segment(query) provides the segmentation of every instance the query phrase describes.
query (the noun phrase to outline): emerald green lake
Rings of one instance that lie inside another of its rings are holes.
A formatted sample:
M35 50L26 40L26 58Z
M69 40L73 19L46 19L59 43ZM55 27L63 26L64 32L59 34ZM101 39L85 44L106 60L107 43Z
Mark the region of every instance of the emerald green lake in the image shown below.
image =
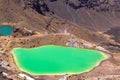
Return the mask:
M30 49L22 48L15 48L10 52L12 53L16 64L20 70L30 74L33 75L49 75L66 74L77 74L85 72L92 70L92 69L100 64L100 62L108 58L109 57L105 54L99 51L86 49L74 48L70 47L66 47L54 45L44 45L46 46L42 46L35 48L28 48Z
M0 27L0 35L3 36L10 36L11 35L13 31L13 27L7 25L3 25L1 26Z

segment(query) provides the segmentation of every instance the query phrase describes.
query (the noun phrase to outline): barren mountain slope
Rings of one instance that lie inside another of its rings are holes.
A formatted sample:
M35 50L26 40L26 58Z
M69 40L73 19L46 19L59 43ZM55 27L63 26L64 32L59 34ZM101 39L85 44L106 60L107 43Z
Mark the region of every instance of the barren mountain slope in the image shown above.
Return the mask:
M25 28L31 29L37 31L39 31L43 33L47 32L49 33L53 33L64 32L65 29L70 33L75 35L81 38L89 41L96 42L104 41L104 37L101 35L95 32L93 32L89 30L84 28L84 26L82 27L78 27L78 26L73 24L68 21L62 19L62 21L60 18L56 18L53 14L53 16L47 16L49 15L45 16L40 14L41 13L36 12L36 9L31 8L32 5L33 7L33 3L37 1L41 1L40 3L42 3L42 1L40 0L36 0L34 1L30 0L26 1L26 0L25 1L21 0L0 0L1 1L0 4L0 13L1 17L0 22L2 24L6 23L7 24L11 24L16 27L20 27L22 28L27 27ZM22 6L25 5L26 7ZM31 6L28 5L30 4ZM98 36L99 35L101 36ZM93 39L94 38L96 39Z
M83 27L87 28L91 30L104 31L112 27L120 27L119 24L120 26L120 16L119 11L115 11L114 9L113 2L115 0L97 0L100 1L109 1L105 3L101 2L101 3L99 2L94 3L94 6L85 4L85 1L88 2L86 1L97 1L95 0L87 0L83 1L85 0L56 0L52 2L48 0L46 0L46 2L51 11L53 11L57 16L70 21L77 24L78 25L80 26L78 27ZM82 3L80 6L80 2L83 2L86 6L82 6ZM67 1L69 2L64 2ZM90 4L90 2L88 3Z

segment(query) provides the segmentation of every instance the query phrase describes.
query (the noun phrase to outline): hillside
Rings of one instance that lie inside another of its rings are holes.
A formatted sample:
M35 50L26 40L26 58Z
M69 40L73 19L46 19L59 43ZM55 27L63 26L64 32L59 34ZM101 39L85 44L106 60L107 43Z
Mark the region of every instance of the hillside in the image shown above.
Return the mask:
M95 2L97 0L87 0L86 1L86 5L84 0L83 1L82 3L82 0L56 0L52 2L48 0L46 2L50 10L54 12L55 15L59 17L70 21L77 24L78 25L80 26L78 27L83 27L91 30L100 31L104 31L112 27L120 27L119 24L120 26L120 16L119 11L115 10L114 9L113 2L114 0L111 1L111 2L107 0L100 0L102 1L100 2ZM88 6L87 3L88 2L90 3L89 4ZM105 3L104 1L105 1L107 2ZM91 1L92 2L90 2L88 1ZM93 3L92 1L94 1ZM66 1L68 2L65 2ZM91 6L90 4L91 3ZM85 6L82 6L83 5ZM119 9L120 11L120 8Z
M98 29L100 33L100 30L104 30L110 28L110 26L113 27L119 27L117 23L119 23L119 18L115 18L110 16L107 12L101 12L99 13L92 10L90 10L83 8L79 10L78 9L76 14L76 10L72 9L68 6L69 7L65 7L68 5L62 3L64 2L61 0L56 1L52 2L46 2L39 0L31 1L33 0L24 0L26 1L20 0L5 0L3 1L1 0L0 9L1 7L0 12L1 17L0 22L2 24L10 24L14 26L23 28L25 27L29 29L36 30L34 31L39 31L43 33L47 32L50 33L55 33L64 32L65 29L70 33L80 37L81 38L85 39L89 41L97 42L102 41L101 38L102 37L97 36L97 35L100 35L93 30ZM72 21L70 21L72 20L65 17L67 17L71 18L71 13L72 15L73 13L72 18L73 16L78 23L77 25L75 24L73 24L77 22ZM54 15L50 15L52 10L56 14ZM61 19L63 16L66 20ZM49 8L47 12L46 7ZM73 11L68 12L69 9ZM50 3L53 6L49 6ZM42 13L40 12L44 12L45 14ZM60 10L58 11L60 12L56 11L57 10ZM58 15L59 17L55 16ZM36 3L40 2L39 3L39 4ZM60 7L57 7L58 5ZM55 12L54 9L55 9L56 9ZM57 9L60 8L62 9ZM92 38L94 37L95 39ZM50 12L49 10L50 8ZM38 11L39 9L39 13ZM84 11L84 15L83 13ZM96 36L95 38L95 34ZM62 8L63 7L65 8ZM57 14L58 13L60 14ZM77 19L78 18L80 19ZM113 25L115 26L112 26ZM77 27L74 27L75 26Z
M75 80L84 78L88 78L88 80L94 80L99 78L100 77L102 79L107 77L108 79L110 78L112 79L115 77L119 77L120 71L119 73L120 67L120 7L119 3L120 4L119 0L0 0L0 25L9 25L14 27L15 29L11 37L1 37L0 35L0 41L2 42L0 45L0 63L5 60L8 61L9 65L7 65L13 69L8 69L8 70L1 67L0 68L0 74L1 76L3 70L9 73L14 75L14 80L20 80L16 77L19 72L20 72L14 63L13 57L9 51L13 48L16 47L24 47L28 48L37 47L41 45L53 44L66 46L70 39L74 38L81 48L85 48L86 44L88 44L92 45L92 49L96 49L96 46L101 46L106 49L111 56L112 57L101 64L101 65L89 72L84 74L77 75L73 75L69 77L65 80ZM62 75L58 76L54 75L56 76L31 76L33 77L37 80L56 80L60 79ZM4 78L7 80L6 77L0 76L0 78ZM105 75L104 77L100 75ZM111 78L111 74L113 77Z

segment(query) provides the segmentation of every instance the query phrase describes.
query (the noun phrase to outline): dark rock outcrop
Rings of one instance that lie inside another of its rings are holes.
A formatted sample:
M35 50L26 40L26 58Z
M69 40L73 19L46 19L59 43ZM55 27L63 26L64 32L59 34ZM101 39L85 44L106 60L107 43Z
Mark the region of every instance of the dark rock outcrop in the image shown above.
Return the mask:
M106 32L104 33L111 35L112 35L114 40L120 43L120 27L114 27L116 28L112 28Z

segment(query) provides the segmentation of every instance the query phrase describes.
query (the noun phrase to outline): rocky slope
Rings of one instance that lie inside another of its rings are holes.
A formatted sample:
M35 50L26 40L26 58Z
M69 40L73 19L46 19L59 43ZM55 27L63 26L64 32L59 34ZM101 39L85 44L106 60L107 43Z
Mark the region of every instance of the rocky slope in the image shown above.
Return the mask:
M120 26L120 13L119 15L120 7L120 3L119 1L119 5L114 5L117 4L114 0L56 0L52 2L48 0L46 0L46 2L50 10L54 12L58 17L65 19L77 24L78 25L80 26L78 27L84 27L89 29L92 30L104 31L110 28L111 27L120 27L119 24Z
M120 20L119 7L117 4L115 8L115 3L112 2L115 0L101 0L96 2L96 0L86 0L86 2L83 0L0 0L0 13L1 17L0 22L2 24L12 24L13 26L22 27L26 27L33 30L40 31L43 33L48 32L53 33L64 32L65 28L69 32L76 35L81 38L91 41L95 42L99 42L102 41L101 38L98 33L100 32L105 33L107 34L107 30L110 30L111 28L115 28L119 29L120 27ZM117 42L119 41L119 37L117 37L112 33L110 36L112 35ZM73 7L76 6L81 6L77 8L77 9ZM110 5L107 7L105 6ZM118 33L119 35L119 30ZM94 37L95 39L92 38Z
M76 25L74 25L67 21L63 20L60 19L52 16L53 17L49 16L44 16L37 12L36 13L36 9L34 10L30 5L36 4L37 2L35 1L42 1L40 0L31 1L33 0L28 1L26 0L25 1L21 0L0 0L1 1L0 4L0 13L1 17L0 22L2 26L2 24L11 25L17 27L25 28L23 27L25 27L32 30L39 31L43 33L47 32L50 33L55 33L64 32L65 29L67 29L67 31L78 36L82 38L83 37L84 39L91 40L94 35L95 35L97 34L88 30L87 29L74 27ZM100 39L99 37L96 37L96 41ZM24 8L23 5L26 3L25 7L26 6L28 6ZM91 39L89 39L90 37ZM78 31L75 31L76 30Z

